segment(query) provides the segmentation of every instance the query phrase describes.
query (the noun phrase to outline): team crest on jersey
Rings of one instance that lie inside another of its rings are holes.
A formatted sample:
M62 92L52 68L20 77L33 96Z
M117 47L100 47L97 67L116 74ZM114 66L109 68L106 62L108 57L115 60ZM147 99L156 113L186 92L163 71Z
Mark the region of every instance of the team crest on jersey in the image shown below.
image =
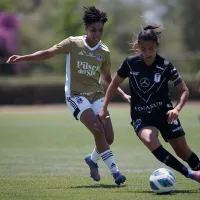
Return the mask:
M161 76L161 74L160 73L156 73L154 76L154 80L156 83L160 82Z
M102 55L100 54L99 53L96 57L98 61L102 61Z
M78 98L77 101L78 104L80 104L84 101L83 100L82 98Z

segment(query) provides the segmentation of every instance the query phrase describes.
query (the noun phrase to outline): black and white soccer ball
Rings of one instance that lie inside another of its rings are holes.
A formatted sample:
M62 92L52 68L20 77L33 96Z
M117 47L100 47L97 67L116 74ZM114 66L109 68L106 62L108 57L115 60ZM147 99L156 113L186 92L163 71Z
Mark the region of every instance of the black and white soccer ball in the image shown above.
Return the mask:
M174 190L176 183L176 178L174 174L171 170L164 168L160 168L156 170L155 170L151 175L149 180L151 189L154 193L161 194L165 194L170 193Z

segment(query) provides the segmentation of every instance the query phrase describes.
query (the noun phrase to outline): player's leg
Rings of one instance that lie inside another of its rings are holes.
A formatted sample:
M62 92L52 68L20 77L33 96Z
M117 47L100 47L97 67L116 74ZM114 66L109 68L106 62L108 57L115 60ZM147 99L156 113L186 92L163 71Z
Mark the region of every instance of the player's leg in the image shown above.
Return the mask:
M191 168L191 169L195 171L199 171L200 169L200 161L197 155L193 152L192 151L189 146L185 138L185 136L180 136L180 137L173 139L169 140L169 142L172 147L177 155L178 156L183 160L188 163L188 164Z
M162 120L160 121L158 126L163 138L165 141L170 143L170 144L173 148L178 156L184 160L186 159L190 159L186 161L188 161L193 167L195 164L196 168L199 164L199 160L197 156L193 153L186 142L184 135L186 135L185 134L182 128L179 120L177 120L172 124L168 124L167 120L167 116L164 116ZM169 160L167 165L178 171L185 176L192 179L197 181L200 182L200 171L193 171L187 168L173 156L172 157L171 153L168 159ZM162 150L164 155L168 156L166 155L168 154L166 151Z
M109 117L105 119L104 123L102 123L100 117L99 119L99 115L103 102L104 98L100 98L102 99L99 99L92 104L92 108L95 114L98 118L104 129L107 143L110 145L113 143L114 139L114 133L112 124L109 112L107 112L107 116L109 116Z
M104 130L99 120L92 109L91 106L90 102L84 97L70 97L72 98L67 98L67 103L74 115L76 119L80 120L86 127L90 130L94 137L96 146L99 153L105 164L107 165L114 177L116 184L120 184L124 182L126 178L122 175L120 173L115 161L112 151L109 147L108 143L107 143ZM89 157L85 159L90 168L92 178L97 181L101 179L98 173L98 168L99 167L95 166L95 163L90 161L92 161Z
M164 148L163 147L160 142L158 138L158 128L153 126L153 124L155 124L154 120L151 119L148 116L147 118L141 119L136 120L133 124L135 131L140 139L147 147L158 160L163 163L177 171L184 175L184 176L189 177L190 171L180 162ZM163 119L159 120L155 120L157 123L161 124L163 120Z
M100 121L98 114L97 116L98 118L100 123L102 124L105 134L106 140L109 146L110 145L113 143L114 138L114 134L112 125L110 117L109 119L108 117L105 121L105 123L102 123L101 120ZM102 159L101 158L100 154L96 147L97 146L95 146L91 154L90 153L91 159L94 161L92 162L98 163L98 160ZM88 154L87 156L89 156Z
M98 115L99 115L101 107L102 107L103 99L105 98L101 98L96 101L91 105L94 112L97 116L104 129L105 134L107 143L110 145L113 143L114 138L114 134L112 125L111 120L110 118L106 118L105 123L102 123ZM95 146L91 154L91 158L96 164L98 161L101 157L96 147ZM109 114L108 112L108 116L110 116Z
M107 143L104 130L102 125L99 120L95 114L92 109L88 109L83 112L82 113L80 117L81 122L91 131L94 136L96 147L102 159L106 165L107 165L111 172L115 180L116 184L120 185L122 183L127 179L122 175L121 174L115 161L112 151L109 147L108 143Z
M186 167L181 163L172 155L162 146L158 138L158 129L154 127L144 127L139 131L138 136L140 139L147 147L158 160L163 163L177 171L186 176L188 173L188 171Z
M84 110L91 109L91 105L89 101L84 97L78 96L80 97L66 97L66 102L69 109L73 114L76 120L80 120L80 117ZM97 163L96 163L91 160L91 156L89 155L90 156L86 156L85 160L89 166L90 168L90 174L93 179L93 180L98 181L100 180L100 175L98 170L98 166Z
M150 126L145 126L147 127L143 127L138 133L138 136L140 139L151 152L152 152L160 146L161 144L158 138L158 129L156 127Z

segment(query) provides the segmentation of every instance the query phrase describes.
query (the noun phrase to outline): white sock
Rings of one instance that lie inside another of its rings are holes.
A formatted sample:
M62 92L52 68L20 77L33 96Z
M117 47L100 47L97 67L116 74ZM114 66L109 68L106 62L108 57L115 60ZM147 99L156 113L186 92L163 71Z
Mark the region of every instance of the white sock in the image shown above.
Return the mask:
M100 158L101 160L101 157L97 149L96 150L96 146L93 150L93 151L91 155L91 160L96 163L97 163Z
M100 153L100 154L102 158L102 159L108 167L110 170L112 174L118 172L119 172L118 166L116 165L115 160L113 155L112 150L108 149L110 150L106 150L105 152Z

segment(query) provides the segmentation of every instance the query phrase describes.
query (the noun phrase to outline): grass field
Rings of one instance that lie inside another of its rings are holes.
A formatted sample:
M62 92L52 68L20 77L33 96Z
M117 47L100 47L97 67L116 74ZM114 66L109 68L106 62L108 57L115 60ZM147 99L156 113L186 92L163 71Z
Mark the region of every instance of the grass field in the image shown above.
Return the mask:
M175 172L177 179L177 185L175 191L170 195L155 195L150 191L149 182L149 177L152 171L165 165L158 162L139 141L130 125L129 111L128 107L121 105L114 105L110 107L115 134L115 141L112 147L117 163L121 170L127 177L127 182L121 187L116 186L108 170L102 161L99 162L101 177L101 182L93 182L89 175L89 171L83 160L86 154L90 153L94 146L93 138L84 126L73 118L65 106L17 107L0 107L0 199L5 200L59 200L63 199L68 200L133 200L169 199L184 200L189 199L196 200L200 200L200 184L185 178L181 175ZM180 117L183 126L187 134L188 141L193 150L200 156L200 123L197 117L200 110L200 105L196 104L188 104L182 112ZM163 142L163 145L172 152L168 144Z

